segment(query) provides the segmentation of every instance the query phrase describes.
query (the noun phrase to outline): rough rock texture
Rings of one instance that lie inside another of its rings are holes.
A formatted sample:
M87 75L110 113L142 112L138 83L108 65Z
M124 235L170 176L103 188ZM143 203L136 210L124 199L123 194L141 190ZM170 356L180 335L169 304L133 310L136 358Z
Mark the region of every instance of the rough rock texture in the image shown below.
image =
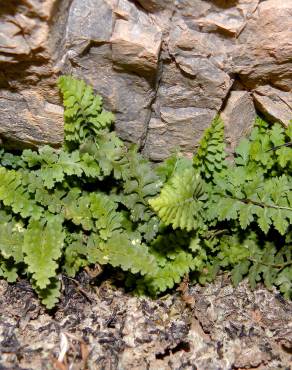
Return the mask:
M260 86L254 90L253 95L256 107L263 113L272 121L277 121L281 123L287 127L292 118L292 95L290 91L288 92L277 89L270 86Z
M179 146L186 155L193 152L202 133L217 113L224 107L230 118L227 124L229 139L233 147L239 135L249 130L253 118L251 100L246 96L252 96L257 109L268 118L286 125L292 117L291 98L292 72L292 4L291 0L136 0L16 0L12 1L0 0L0 111L2 115L0 134L4 141L31 146L45 143L60 144L62 140L62 111L60 107L60 98L55 86L56 77L63 73L71 73L91 83L100 94L104 96L106 108L116 112L116 128L123 139L138 143L145 154L154 160L161 160ZM232 120L231 115L246 117L246 120ZM233 97L241 95L243 100ZM246 100L249 107L244 106Z
M253 123L256 117L256 113L255 109L250 93L246 91L231 91L230 95L224 108L221 113L221 117L225 124L225 135L228 146L227 145L227 150L232 153L242 137L247 136L252 127L252 123ZM250 126L247 125L250 123Z
M199 286L190 287L181 285L181 294L168 295L155 301L148 298L138 298L126 293L120 289L115 289L106 282L99 286L88 284L88 278L84 273L75 281L64 278L64 295L56 310L49 314L40 306L27 282L21 281L12 287L0 280L0 369L32 370L39 369L77 370L81 369L98 370L110 369L137 370L189 370L200 369L213 370L250 369L255 368L259 370L273 369L284 370L291 368L292 333L291 329L292 305L286 301L276 292L270 292L259 287L252 293L244 281L235 290L228 280L221 275L215 283L203 288Z

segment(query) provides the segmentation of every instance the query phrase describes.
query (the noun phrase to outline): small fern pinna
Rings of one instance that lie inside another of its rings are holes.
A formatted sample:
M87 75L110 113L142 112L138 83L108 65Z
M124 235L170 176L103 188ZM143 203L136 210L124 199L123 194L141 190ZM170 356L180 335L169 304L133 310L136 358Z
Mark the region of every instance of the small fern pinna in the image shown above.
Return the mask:
M62 273L73 277L82 268L93 264L108 265L125 271L125 283L141 293L156 295L173 287L187 275L192 279L201 283L211 282L219 271L227 271L236 285L246 276L253 288L261 279L270 290L274 285L289 299L292 294L292 235L291 231L292 209L292 148L284 144L292 141L292 125L285 130L278 124L270 125L258 118L249 139L243 139L236 150L234 165L225 161L223 122L217 117L206 131L192 160L177 154L155 167L138 153L136 146L126 146L111 129L115 117L102 108L102 97L94 95L93 89L83 82L64 75L58 82L64 100L65 138L63 148L58 150L45 145L36 151L25 150L19 155L0 150L0 275L12 283L20 276L27 277L45 306L52 309L60 297Z

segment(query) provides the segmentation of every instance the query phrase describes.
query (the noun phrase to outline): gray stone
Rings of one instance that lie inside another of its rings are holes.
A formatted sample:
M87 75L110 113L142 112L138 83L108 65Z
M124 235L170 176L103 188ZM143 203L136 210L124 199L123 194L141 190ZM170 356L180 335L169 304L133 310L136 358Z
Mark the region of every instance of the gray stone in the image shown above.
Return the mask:
M99 43L109 42L112 34L114 21L113 8L117 1L93 0L73 0L70 8L66 32L66 39L67 47L71 48L74 46L78 48L83 45L88 45L90 43L101 44Z
M192 156L193 154L199 139L216 114L216 110L209 110L201 108L196 108L192 107L186 108L165 108L167 107L161 109L161 119L152 118L149 125L149 130L146 143L144 149L144 153L154 161L160 161L169 156L174 151L182 151L187 156Z
M248 135L254 123L256 117L256 113L253 102L252 98L249 92L243 91L232 91L222 112L221 113L221 118L223 119L225 128L225 136L227 144L227 150L229 153L233 153L235 148L239 142L241 138Z

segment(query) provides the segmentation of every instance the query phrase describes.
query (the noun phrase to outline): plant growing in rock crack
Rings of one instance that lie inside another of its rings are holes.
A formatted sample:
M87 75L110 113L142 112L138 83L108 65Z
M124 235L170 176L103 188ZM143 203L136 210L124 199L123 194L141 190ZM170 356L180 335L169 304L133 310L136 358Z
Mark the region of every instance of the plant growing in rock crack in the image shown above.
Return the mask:
M139 154L135 146L126 147L111 128L115 117L102 108L102 97L94 95L93 89L83 82L63 75L58 83L64 99L65 141L62 149L54 149L48 146L41 147L37 151L25 150L18 156L2 150L0 156L0 275L12 283L20 276L27 276L45 306L51 308L57 303L60 292L60 275L62 271L72 277L82 268L92 264L109 265L126 271L126 284L134 287L140 293L158 294L180 282L186 274L199 283L211 282L220 270L229 271L234 285L238 283L247 276L252 288L261 279L270 290L274 284L287 298L291 298L292 264L291 231L292 209L292 185L291 181L292 149L286 145L292 138L292 126L285 130L278 124L271 126L258 118L249 139L243 139L236 150L235 164L225 162L223 122L217 117L206 131L192 160L179 155L174 155L155 168Z

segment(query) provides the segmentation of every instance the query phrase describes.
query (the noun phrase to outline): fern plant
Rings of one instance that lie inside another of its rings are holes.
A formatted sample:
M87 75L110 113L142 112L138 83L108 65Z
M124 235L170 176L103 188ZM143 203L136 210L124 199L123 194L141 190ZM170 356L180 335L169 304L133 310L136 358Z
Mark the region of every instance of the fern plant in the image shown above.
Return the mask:
M64 99L65 138L63 147L59 149L44 146L35 151L25 150L19 155L0 150L0 275L12 283L20 276L27 276L44 305L50 309L57 303L60 295L62 272L74 277L80 269L92 264L109 265L125 271L127 284L141 293L157 294L172 288L188 274L201 283L212 281L220 270L228 270L235 285L247 276L252 288L262 279L269 290L276 285L287 298L291 297L292 254L291 249L292 190L291 185L291 147L286 144L291 142L291 124L286 131L277 123L270 128L264 120L258 119L249 139L243 139L236 150L235 164L229 164L225 159L223 122L217 117L203 136L193 160L187 159L178 153L155 167L139 153L135 146L126 146L111 128L115 117L103 109L101 97L94 94L93 89L84 83L69 76L62 76L58 84Z
M212 281L220 268L231 270L232 281L237 284L247 275L252 287L262 279L269 290L275 284L286 297L290 299L292 292L291 226L292 220L292 190L291 171L292 149L284 144L291 142L291 124L286 131L279 124L275 124L270 128L266 122L258 118L249 139L245 138L241 141L236 150L235 164L227 164L223 147L223 124L217 117L203 137L199 148L193 159L193 168L173 176L163 188L159 196L150 201L151 205L166 224L171 224L174 229L178 227L196 234L195 250L200 256L199 268L193 270L197 279L201 282ZM200 190L205 195L202 204L198 205L198 198L194 196L198 185L191 180L196 176L202 178ZM189 192L185 191L192 184ZM221 160L221 166L216 162ZM199 217L201 222L195 222Z

